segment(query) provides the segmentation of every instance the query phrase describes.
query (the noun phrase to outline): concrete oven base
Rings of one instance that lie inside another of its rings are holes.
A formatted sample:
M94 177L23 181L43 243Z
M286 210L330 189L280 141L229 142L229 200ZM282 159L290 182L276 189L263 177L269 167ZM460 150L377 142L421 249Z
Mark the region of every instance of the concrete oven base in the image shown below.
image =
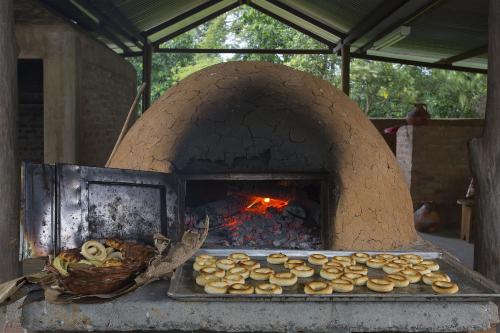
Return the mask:
M29 331L157 331L170 331L174 330L191 331L199 330L208 331L249 332L259 331L266 332L376 332L384 331L405 332L474 332L485 331L494 333L499 320L498 306L491 302L294 302L182 302L167 297L169 281L158 281L111 302L99 304L76 304L60 305L50 304L44 301L30 302L29 295L22 310L21 318L22 326ZM399 250L418 251L440 251L446 256L452 255L432 244L420 239L409 247Z
M23 308L22 319L23 327L31 331L74 331L105 330L109 331L154 330L202 330L240 332L260 331L273 332L317 331L322 332L340 331L344 332L361 331L456 332L488 330L498 322L498 310L496 305L490 302L322 302L315 303L307 302L180 302L166 297L169 282L161 281L142 288L131 294L109 303L93 304L54 305L42 301L29 304Z

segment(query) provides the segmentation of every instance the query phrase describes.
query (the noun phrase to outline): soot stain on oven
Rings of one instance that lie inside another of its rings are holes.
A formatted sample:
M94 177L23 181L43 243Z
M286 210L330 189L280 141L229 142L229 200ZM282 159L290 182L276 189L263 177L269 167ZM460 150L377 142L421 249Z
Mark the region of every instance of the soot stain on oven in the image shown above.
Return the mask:
M178 146L175 156L170 163L179 174L200 174L263 173L272 175L297 172L304 173L322 173L327 175L327 182L316 186L316 200L308 200L316 203L314 209L299 201L292 193L276 197L270 193L238 195L221 194L214 198L216 189L220 190L221 182L206 183L201 200L195 203L190 195L194 185L188 183L186 190L185 228L198 227L206 213L211 219L211 232L205 246L210 247L228 247L308 249L327 248L331 246L333 227L331 218L335 215L342 185L336 172L339 159L343 158L343 151L331 139L331 130L317 116L312 107L316 102L312 94L305 92L299 96L277 93L266 84L235 80L233 90L224 94L224 98L199 105L182 135L177 138ZM287 201L286 205L281 206L265 205L263 199ZM255 200L262 200L255 204L265 207L265 211L256 212L250 208ZM280 186L269 179L262 183L269 186Z

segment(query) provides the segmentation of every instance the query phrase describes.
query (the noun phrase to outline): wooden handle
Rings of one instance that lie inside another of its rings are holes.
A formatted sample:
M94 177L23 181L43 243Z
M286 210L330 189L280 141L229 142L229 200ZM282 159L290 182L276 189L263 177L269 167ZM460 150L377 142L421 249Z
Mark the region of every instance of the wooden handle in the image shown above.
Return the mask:
M129 111L126 119L119 136L109 157L104 167L108 167L118 147L129 128L129 123L134 110L138 102L140 97L146 86L146 83L143 83L139 88L139 89L133 102Z

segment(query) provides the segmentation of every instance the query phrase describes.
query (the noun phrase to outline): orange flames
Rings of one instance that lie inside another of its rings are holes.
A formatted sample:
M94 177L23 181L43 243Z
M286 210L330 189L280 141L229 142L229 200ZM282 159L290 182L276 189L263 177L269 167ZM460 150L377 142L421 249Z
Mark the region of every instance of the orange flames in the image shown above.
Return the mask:
M254 196L250 198L250 204L246 205L245 211L253 212L262 214L266 213L268 208L275 208L280 210L287 206L290 200L285 200L273 198L265 197Z

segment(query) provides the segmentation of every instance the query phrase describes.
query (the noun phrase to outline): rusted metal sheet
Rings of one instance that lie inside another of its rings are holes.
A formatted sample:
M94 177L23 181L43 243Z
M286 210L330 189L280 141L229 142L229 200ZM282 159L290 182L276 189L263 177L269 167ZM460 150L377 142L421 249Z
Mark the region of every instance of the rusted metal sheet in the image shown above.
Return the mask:
M180 232L178 196L180 185L176 176L172 174L59 164L54 166L28 163L25 165L23 197L25 201L24 216L22 227L22 258L45 256L66 248L72 248L81 245L85 240L118 237L122 239L136 240L146 243L152 243L152 234L160 232L176 240Z

